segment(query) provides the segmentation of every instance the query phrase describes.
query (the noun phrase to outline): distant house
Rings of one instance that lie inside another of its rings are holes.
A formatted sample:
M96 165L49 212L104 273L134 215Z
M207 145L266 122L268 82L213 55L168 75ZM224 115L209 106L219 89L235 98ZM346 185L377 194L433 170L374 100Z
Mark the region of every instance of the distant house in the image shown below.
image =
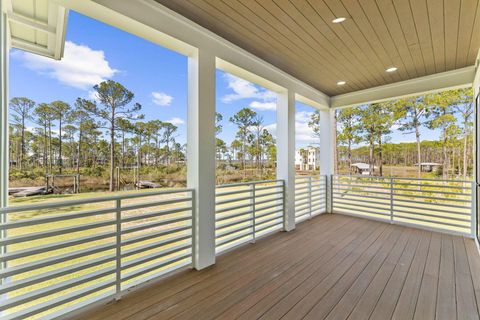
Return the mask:
M295 166L296 170L305 171L310 171L319 170L320 166L320 148L316 147L309 146L309 147L296 150L295 157Z
M370 168L369 164L365 163L355 163L351 165L351 169L354 173L364 175L369 175L370 173Z
M438 168L442 166L442 164L433 162L423 162L415 164L415 166L420 166L420 171L423 172L430 172L438 170Z

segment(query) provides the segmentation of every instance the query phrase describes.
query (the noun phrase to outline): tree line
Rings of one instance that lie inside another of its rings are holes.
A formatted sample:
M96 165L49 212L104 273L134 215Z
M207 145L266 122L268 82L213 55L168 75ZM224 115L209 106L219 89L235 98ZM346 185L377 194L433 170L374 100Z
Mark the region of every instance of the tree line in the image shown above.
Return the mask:
M458 174L466 178L473 163L473 154L474 110L472 94L472 90L468 88L445 91L416 97L412 97L338 110L336 114L338 147L336 153L340 163L344 158L349 169L354 161L363 161L369 163L369 174L374 174L377 166L379 175L383 175L383 167L385 163L394 164L414 165L424 162L437 162L441 164L443 178L452 175ZM390 135L396 126L403 134L415 134L415 143L389 144ZM421 128L440 131L440 139L436 141L422 141ZM418 175L422 170L418 165Z
M134 94L118 82L108 80L94 86L95 100L77 98L73 105L60 100L49 103L37 103L30 99L23 97L12 98L10 102L10 164L21 170L42 166L45 174L61 174L65 168L75 168L79 174L81 167L94 167L109 164L109 188L112 192L115 187L115 167L140 167L146 165L169 164L185 160L185 147L176 141L177 128L174 124L158 120L144 121L144 116L141 112L142 106L133 102ZM33 129L26 127L30 122L35 125Z
M184 166L186 158L186 145L177 142L178 128L173 123L157 120L144 121L145 117L141 112L142 106L134 101L134 94L118 82L107 80L93 87L95 99L77 98L73 104L59 100L48 103L38 103L26 97L15 97L10 100L10 137L9 141L10 165L23 173L35 168L42 168L44 175L61 174L66 170L80 173L82 168L108 167L109 191L115 190L115 167L126 168L149 166L170 165ZM232 165L240 166L246 176L248 167L253 167L262 175L266 165L274 163L276 151L275 140L272 135L265 127L263 118L250 108L243 108L228 120L238 127L236 138L229 145L220 138L216 137L216 156L219 162L223 160ZM223 115L216 113L216 134L222 132Z
M235 162L239 163L243 173L245 179L247 175L247 166L254 168L260 176L263 176L266 165L274 165L276 158L276 142L273 136L265 126L263 117L249 108L242 108L228 120L238 127L234 140L229 145L217 136L216 141L217 161L225 160L229 163ZM216 131L217 135L222 131L222 127L221 123L223 117L220 113L216 113Z

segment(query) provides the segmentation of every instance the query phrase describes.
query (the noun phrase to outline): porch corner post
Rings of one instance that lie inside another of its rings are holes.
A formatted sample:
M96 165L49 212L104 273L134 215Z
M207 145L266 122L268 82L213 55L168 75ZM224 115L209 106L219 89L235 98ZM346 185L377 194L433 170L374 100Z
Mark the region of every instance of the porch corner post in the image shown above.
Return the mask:
M3 1L0 1L0 54L0 107L0 208L7 207L8 201L8 187L9 165L9 155L8 148L9 144L8 129L8 53L9 49L8 30L8 26L6 14ZM4 214L0 214L0 222L3 223L7 221L7 216ZM6 246L0 246L0 254L6 253ZM6 237L6 231L2 230L0 233L0 239ZM7 264L2 262L0 265L0 270L4 268Z
M285 186L285 194L284 201L286 202L284 206L285 210L284 214L285 218L285 231L290 231L295 229L295 93L290 90L278 94L277 103L277 178L284 180Z
M327 180L329 180L327 184L329 187L327 191L327 199L332 199L332 182L335 165L335 137L336 133L335 122L335 109L324 109L320 111L320 174L325 175ZM327 213L332 213L333 209L332 201L328 201L327 206Z
M0 49L0 97L1 101L0 120L0 207L7 207L8 193L8 171L9 167L8 146L8 54L9 46L7 32L8 24L2 1L0 5L0 12L1 16L0 21L0 42L1 40Z
M215 56L210 52L199 49L196 53L188 58L188 113L187 120L188 124L187 141L187 187L195 190L195 199L193 211L194 216L193 245L193 267L198 270L205 268L215 263L215 81L216 63Z

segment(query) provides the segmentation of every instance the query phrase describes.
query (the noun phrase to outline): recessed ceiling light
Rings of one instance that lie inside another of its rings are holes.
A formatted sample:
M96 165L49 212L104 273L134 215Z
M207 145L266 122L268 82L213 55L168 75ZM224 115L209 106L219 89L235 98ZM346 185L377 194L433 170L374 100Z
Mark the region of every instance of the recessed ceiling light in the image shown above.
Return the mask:
M386 72L393 72L397 70L398 68L393 66L388 68L387 67Z
M341 86L346 84L346 82L344 81L339 81L338 80L337 85Z
M347 19L344 17L340 17L333 19L332 22L335 23L340 23L345 21Z

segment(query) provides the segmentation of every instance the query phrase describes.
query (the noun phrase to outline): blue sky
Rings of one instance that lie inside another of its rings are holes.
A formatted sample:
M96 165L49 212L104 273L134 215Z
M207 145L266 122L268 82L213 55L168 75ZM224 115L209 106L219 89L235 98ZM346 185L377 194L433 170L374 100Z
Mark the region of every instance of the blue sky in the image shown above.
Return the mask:
M73 104L77 97L94 98L92 86L106 79L112 79L121 83L135 94L134 102L140 103L147 120L158 119L174 123L178 128L177 141L184 144L186 140L187 95L187 57L174 52L110 26L71 11L69 16L64 57L60 62L16 50L11 50L10 59L10 97L25 96L39 103L60 100ZM216 95L217 111L223 115L222 130L219 137L229 143L235 138L236 128L228 119L244 107L250 107L263 117L265 127L275 136L276 109L275 111L276 98L273 93L246 81L217 70L216 77L217 88ZM297 102L296 111L297 148L317 142L307 124L308 119L314 108ZM394 132L391 136L393 142L414 141L413 134L406 135L400 132ZM421 130L423 139L438 139L438 133L425 128Z

